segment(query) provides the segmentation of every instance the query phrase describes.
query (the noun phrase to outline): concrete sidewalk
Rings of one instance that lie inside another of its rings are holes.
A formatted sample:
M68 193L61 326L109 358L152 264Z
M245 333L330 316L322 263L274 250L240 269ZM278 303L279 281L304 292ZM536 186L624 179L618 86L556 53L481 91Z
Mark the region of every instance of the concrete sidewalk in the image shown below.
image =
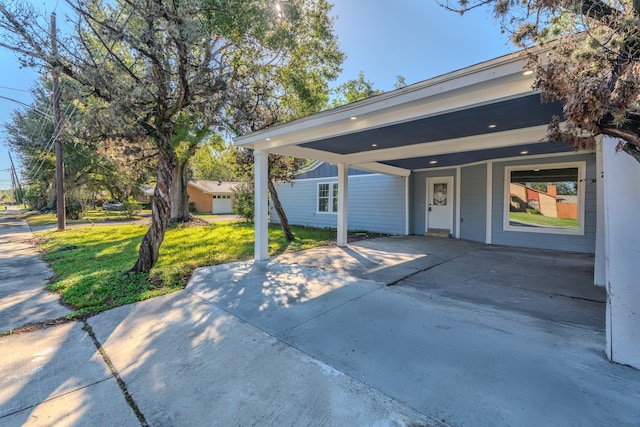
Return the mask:
M184 291L111 310L79 323L72 323L24 334L0 337L0 425L30 425L109 426L113 425L190 426L300 425L339 426L507 425L514 426L637 426L640 419L640 371L607 362L603 353L604 329L594 322L603 306L596 291L592 299L559 295L541 297L546 290L507 286L511 270L487 262L495 248L449 240L391 239L358 242L346 248L328 247L282 256L266 262L244 262L198 269ZM573 315L548 318L546 309L528 311L518 307L530 300L540 306L548 299L565 300ZM498 293L512 303L490 302L484 286L505 284ZM572 267L554 280L574 280L579 286L586 271ZM456 298L466 285L473 286L482 298ZM568 265L584 265L584 258L567 256ZM549 253L538 260L545 265L555 254ZM524 251L521 256L536 262Z
M0 332L8 331L26 324L63 317L71 311L59 304L59 296L46 290L45 287L49 279L53 276L53 272L42 258L34 241L34 237L29 226L25 220L14 218L20 211L16 209L8 209L0 219Z

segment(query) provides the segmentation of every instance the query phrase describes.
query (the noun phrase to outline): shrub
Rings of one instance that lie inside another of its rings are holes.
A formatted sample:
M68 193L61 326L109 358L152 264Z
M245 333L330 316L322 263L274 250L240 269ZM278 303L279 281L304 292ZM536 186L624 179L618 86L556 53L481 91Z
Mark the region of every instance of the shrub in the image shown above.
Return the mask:
M233 189L234 196L233 213L248 221L254 221L254 193L253 186L248 183L242 183Z
M188 205L188 211L193 214L197 212L196 210L195 203L193 202L189 202Z
M131 219L133 218L140 212L141 208L140 204L136 202L131 202L127 201L122 203L122 211L124 215L127 219Z
M81 219L86 216L87 210L84 204L77 200L69 200L65 205L65 214L67 219L72 220L77 220Z

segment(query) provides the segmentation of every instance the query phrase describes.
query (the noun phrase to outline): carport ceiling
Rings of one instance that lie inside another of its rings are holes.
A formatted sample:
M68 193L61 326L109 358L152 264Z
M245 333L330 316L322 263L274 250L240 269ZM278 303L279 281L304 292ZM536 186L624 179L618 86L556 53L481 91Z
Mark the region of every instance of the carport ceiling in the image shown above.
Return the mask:
M481 150L467 151L431 156L425 156L378 162L383 164L409 170L437 168L461 165L495 159L506 158L511 158L528 155L538 155L556 153L571 152L575 150L572 146L563 142L546 142L488 149Z
M542 104L538 93L525 96L420 119L333 137L301 144L300 147L344 155L425 143L520 129L548 124L554 115L562 117L562 107L561 102ZM388 164L400 166L401 161L388 162ZM483 160L479 158L466 160L475 161ZM479 153L486 156L490 153Z

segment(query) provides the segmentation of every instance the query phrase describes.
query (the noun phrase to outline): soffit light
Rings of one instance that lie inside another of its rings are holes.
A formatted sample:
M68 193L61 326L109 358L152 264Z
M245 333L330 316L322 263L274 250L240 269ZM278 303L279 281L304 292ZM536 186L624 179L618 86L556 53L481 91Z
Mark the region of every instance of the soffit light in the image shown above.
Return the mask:
M488 128L492 129L497 127L497 125L495 124L490 124L489 123Z
M266 140L267 141L271 141L271 138L267 137Z
M521 155L525 155L528 154L528 151L524 150L526 151L521 151L520 153Z
M377 145L378 144L375 143L371 144L371 147L377 147Z
M522 73L524 76L528 76L533 74L535 72L532 70L526 70Z
M437 164L438 163L437 160L432 160L428 163L431 164Z
M355 120L358 118L356 116L352 116L351 118L350 116L350 120Z

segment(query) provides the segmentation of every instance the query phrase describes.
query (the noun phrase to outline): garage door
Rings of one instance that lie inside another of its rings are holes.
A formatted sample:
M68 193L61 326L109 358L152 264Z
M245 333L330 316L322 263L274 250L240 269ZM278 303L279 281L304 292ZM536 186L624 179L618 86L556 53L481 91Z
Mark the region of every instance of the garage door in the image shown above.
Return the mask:
M214 195L213 198L212 209L212 213L217 214L232 214L232 200L230 195Z

